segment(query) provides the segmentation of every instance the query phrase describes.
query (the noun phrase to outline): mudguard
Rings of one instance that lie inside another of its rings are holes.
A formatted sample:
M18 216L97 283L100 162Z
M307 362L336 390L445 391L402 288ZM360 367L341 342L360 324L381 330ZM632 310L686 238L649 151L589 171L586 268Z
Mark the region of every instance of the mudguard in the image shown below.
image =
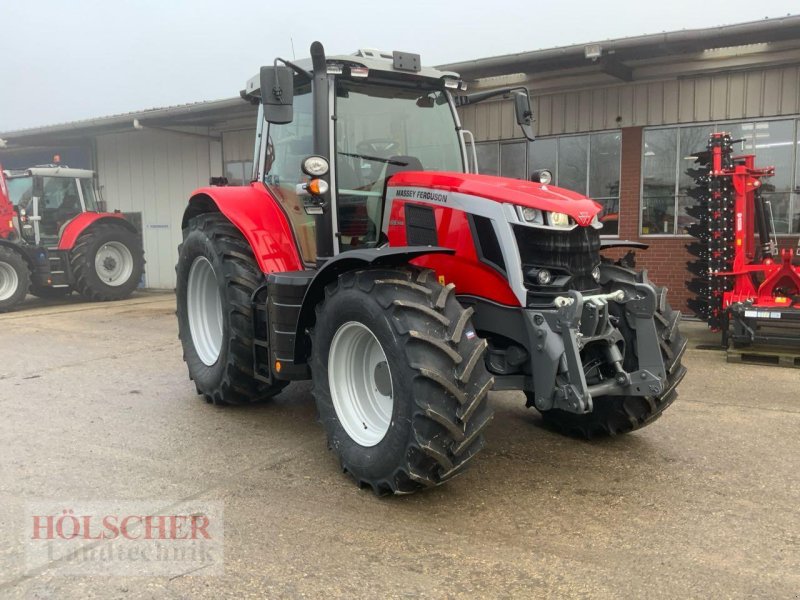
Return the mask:
M391 267L407 264L413 259L424 255L437 254L446 254L451 255L455 253L454 249L432 246L412 246L392 247L386 246L379 248L355 249L340 254L326 262L319 270L314 277L305 293L298 319L295 335L295 340L302 340L306 328L314 323L314 307L323 299L325 286L334 281L343 273L352 270L369 266L382 266ZM308 349L304 343L295 343L295 364L303 363L307 357Z
M59 240L58 250L71 250L74 246L79 236L88 228L98 223L105 223L110 222L124 227L134 233L138 233L135 227L128 221L124 217L121 213L103 213L88 212L80 214L71 220L66 224Z
M261 183L253 183L248 186L208 187L198 189L192 195L183 217L182 226L185 230L190 219L208 212L221 212L242 234L251 246L259 266L264 273L270 273L303 270L304 266L288 218L278 203Z

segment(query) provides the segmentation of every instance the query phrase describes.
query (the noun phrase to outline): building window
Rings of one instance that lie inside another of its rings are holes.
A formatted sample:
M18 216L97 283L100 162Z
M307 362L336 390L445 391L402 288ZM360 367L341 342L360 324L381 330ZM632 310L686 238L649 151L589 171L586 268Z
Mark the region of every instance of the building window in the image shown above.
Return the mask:
M547 169L551 171L556 185L588 196L604 207L598 218L603 224L602 235L619 235L619 197L620 183L621 135L619 131L590 134L553 137L538 139L530 144L529 159L529 171Z
M798 123L794 120L774 120L710 124L694 126L648 129L644 130L642 166L641 235L687 235L687 226L695 221L685 211L695 201L687 195L695 181L685 172L694 165L692 154L705 148L710 134L716 131L727 131L735 139L741 139L736 149L743 154L756 154L756 166L776 166L776 176L764 180L763 196L771 201L775 229L778 234L800 233L800 190L798 186L800 157L798 153Z

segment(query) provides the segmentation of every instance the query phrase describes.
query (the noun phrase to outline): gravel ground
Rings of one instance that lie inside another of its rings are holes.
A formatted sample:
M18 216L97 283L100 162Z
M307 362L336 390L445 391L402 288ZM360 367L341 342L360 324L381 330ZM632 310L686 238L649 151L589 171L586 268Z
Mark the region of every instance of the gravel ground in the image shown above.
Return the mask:
M521 393L495 393L490 397L497 415L487 435L487 448L467 473L441 488L408 497L376 498L341 474L317 423L308 384L293 384L271 403L244 408L220 408L204 403L187 377L177 337L172 294L142 294L115 304L83 304L76 298L57 305L32 299L17 312L0 315L0 449L0 597L66 598L235 597L385 597L798 598L800 593L800 370L726 363L723 352L696 348L717 341L699 323L686 323L691 345L684 361L690 369L675 404L654 424L629 436L588 442L565 438L543 428L536 412L525 408ZM224 505L224 574L209 576L200 571L168 576L70 576L57 561L32 570L25 564L30 532L25 506L40 499L159 502L163 508L184 499Z

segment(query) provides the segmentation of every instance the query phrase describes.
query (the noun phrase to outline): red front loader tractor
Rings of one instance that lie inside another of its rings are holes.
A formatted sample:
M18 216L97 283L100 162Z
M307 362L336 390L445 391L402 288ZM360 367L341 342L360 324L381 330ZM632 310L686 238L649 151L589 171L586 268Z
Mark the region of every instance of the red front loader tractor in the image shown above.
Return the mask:
M461 472L483 447L483 435L493 415L486 398L490 390L521 390L553 429L586 435L625 433L653 422L676 397L676 386L686 372L680 361L686 344L678 329L679 315L667 304L666 291L641 274L601 259L599 205L584 196L549 185L548 172L537 172L533 182L478 175L455 107L504 93L513 97L517 121L530 138L532 115L525 88L468 94L456 74L421 67L417 54L359 51L356 55L327 57L320 43L314 43L309 61L294 63L280 59L249 81L242 97L259 107L252 183L243 187L212 186L195 191L185 212L177 272L178 319L185 360L198 392L215 404L244 404L277 395L290 381L311 379L322 426L345 472L376 493L408 493L442 483Z
M138 285L142 275L144 262L140 237L134 226L119 213L107 213L100 197L92 171L49 165L14 171L0 171L0 311L9 310L22 301L28 292L41 297L62 297L74 290L92 300L114 300L128 297Z

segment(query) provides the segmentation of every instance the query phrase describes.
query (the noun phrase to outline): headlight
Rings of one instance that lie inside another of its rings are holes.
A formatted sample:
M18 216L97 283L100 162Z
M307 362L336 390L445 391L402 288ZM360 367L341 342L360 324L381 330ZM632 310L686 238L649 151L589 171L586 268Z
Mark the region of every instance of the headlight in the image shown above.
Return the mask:
M570 220L568 215L564 213L554 212L548 213L549 221L549 226L555 227L566 228L570 226Z
M599 265L595 266L591 273L593 280L598 283L600 282L601 273Z
M548 285L552 280L552 276L549 270L545 269L538 270L537 277L537 282L541 285Z
M528 207L521 207L517 207L520 218L527 223L533 223L543 225L544 223L543 214L540 210Z
M324 157L313 155L303 160L301 167L302 171L307 175L311 177L321 177L328 173L329 167L328 161Z

